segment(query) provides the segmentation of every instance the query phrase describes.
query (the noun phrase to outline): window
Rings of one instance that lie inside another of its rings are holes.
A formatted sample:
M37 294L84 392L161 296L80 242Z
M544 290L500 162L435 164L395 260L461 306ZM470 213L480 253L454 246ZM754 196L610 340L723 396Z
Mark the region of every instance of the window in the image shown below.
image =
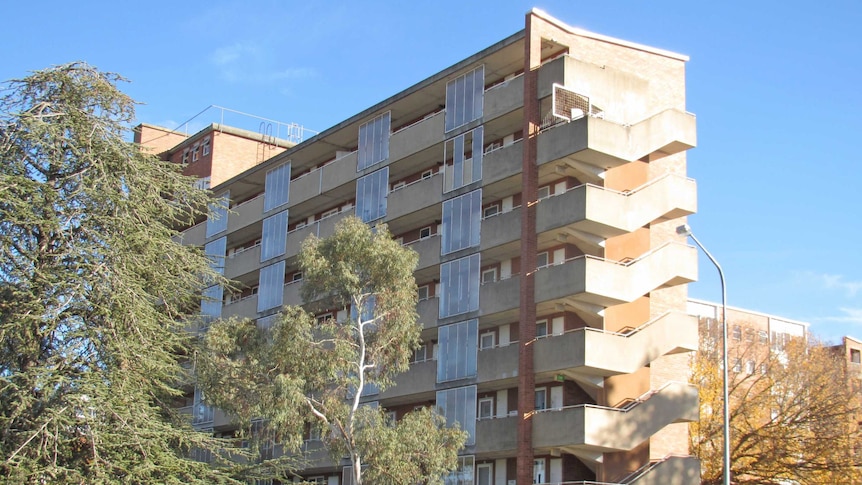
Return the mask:
M444 147L444 184L443 191L447 192L478 181L482 180L482 147L483 127L481 126L473 130L455 137L446 141Z
M764 330L759 330L758 333L758 339L759 343L764 344L768 342L768 333Z
M436 394L436 404L441 415L445 417L447 422L447 426L452 427L455 423L459 424L461 429L468 432L468 438L465 444L469 446L475 444L475 433L477 402L476 386L469 386L439 391Z
M192 162L195 162L199 160L200 156L200 147L197 143L193 146L192 153Z
M547 409L547 388L537 388L535 391L535 398L534 409L538 411Z
M440 278L439 313L440 319L479 309L479 278L480 256L479 253L442 264L440 270Z
M492 330L484 333L480 335L480 349L490 349L495 347L495 334Z
M214 285L203 290L201 302L201 314L205 324L207 324L216 319L221 317L223 304L224 292L222 285Z
M446 102L445 131L447 132L464 125L483 116L484 93L484 66L481 66L447 83L446 92Z
M193 423L198 424L212 422L214 415L214 409L210 406L206 404L203 391L195 386L193 408Z
M549 263L549 254L546 250L545 252L541 252L537 254L537 260L536 265L537 269L540 268L547 266Z
M292 274L291 281L294 282L301 281L303 277L303 276L302 272L296 272Z
M325 218L330 217L339 213L339 208L337 207L326 211L322 213L320 219L324 219Z
M862 363L862 353L857 349L851 349L850 352L850 361L853 363L858 363L856 364Z
M395 411L386 411L384 415L384 422L386 426L391 427L395 427L397 423L397 415Z
M389 158L389 146L391 115L387 112L361 125L359 130L357 171L363 170L373 165L381 162Z
M433 176L433 169L429 169L422 172L421 177L422 180L426 180L432 178Z
M429 238L431 235L431 227L429 226L427 227L421 228L419 232L419 239L422 240Z
M478 319L472 319L467 321L439 327L438 332L438 340L439 350L438 361L437 382L443 382L476 376L477 368Z
M287 203L289 199L289 190L291 171L291 163L288 162L280 166L267 171L265 181L264 206L264 213L282 205Z
M417 362L415 363L424 362L427 360L427 346L423 344L423 345L418 348L414 351L412 362Z
M187 164L189 161L189 156L190 150L187 148L183 150L182 157L182 162L183 164Z
M737 372L737 373L741 372L742 368L742 364L741 359L737 358L734 362L733 368L733 372Z
M457 469L446 476L443 482L444 485L474 485L474 477L473 473L474 469L474 456L470 455L468 456L462 456L458 458L459 462Z
M536 338L540 338L544 337L548 335L548 320L540 320L536 322Z
M224 274L224 265L226 250L226 236L225 236L210 242L205 245L204 250L205 254L210 261L210 266L220 274Z
M544 187L539 187L537 191L537 200L542 200L547 198L550 197L550 186L542 186Z
M483 284L496 282L497 278L497 268L491 268L482 271L481 282Z
M487 397L479 399L478 410L478 419L489 419L493 417L494 413L493 414L494 400L492 397Z
M476 485L492 485L493 475L492 470L493 466L489 463L484 463L476 466Z
M498 214L500 210L500 208L499 204L493 204L483 209L483 218L487 218Z
M741 340L742 335L742 331L741 327L737 325L733 327L732 334L732 338L737 341Z
M749 342L754 342L754 330L750 328L749 328L745 330L746 341Z
M285 266L285 261L280 262L264 267L260 269L260 281L259 285L257 311L261 312L281 306L283 302Z
M285 210L267 218L263 221L260 261L263 262L281 255L285 254L286 247L288 220L288 211Z
M210 237L220 233L227 229L228 217L228 208L230 201L230 192L225 192L208 204L208 215L206 229L206 237Z
M400 181L392 185L392 191L394 191L403 188L406 184L404 181Z
M760 367L760 371L762 375L766 375L768 371L768 365L765 363L761 363Z
M388 182L388 175L389 171L388 166L384 168L358 179L356 193L356 207L355 212L357 216L361 218L363 222L370 222L385 217L387 208Z
M749 374L753 374L755 373L756 365L754 361L749 359L746 363L746 372Z
M211 141L210 137L206 137L203 142L202 149L202 155L206 156L210 154L211 148Z
M422 301L428 299L429 297L429 287L428 285L418 286L417 289L418 301Z
M458 197L444 201L442 208L442 229L441 256L466 248L478 246L480 242L481 204L482 190L480 189Z

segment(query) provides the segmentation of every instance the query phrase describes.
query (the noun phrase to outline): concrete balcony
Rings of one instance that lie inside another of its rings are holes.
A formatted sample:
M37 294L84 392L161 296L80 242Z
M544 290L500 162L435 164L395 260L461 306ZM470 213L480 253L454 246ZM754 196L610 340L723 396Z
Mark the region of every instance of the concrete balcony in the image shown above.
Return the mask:
M669 456L663 459L653 462L644 470L627 479L624 483L631 485L686 485L695 484L700 482L700 463L698 459L688 456Z
M179 242L184 245L191 246L203 246L206 242L206 222L202 222L191 227L182 232Z
M283 296L283 305L290 306L299 306L303 304L301 294L301 290L303 283L300 279L300 281L291 282L284 285Z
M257 270L261 267L260 258L261 247L258 245L234 254L233 256L226 257L225 262L225 270L224 274L227 279L235 279L240 276Z
M418 302L417 307L417 311L418 317L417 321L421 324L423 329L429 329L437 327L439 305L438 298L432 297Z
M693 282L697 280L697 255L696 248L679 243L670 242L626 264L588 256L576 258L564 264L551 266L540 269L536 276L536 302L546 301L569 296L582 301L606 307L627 302L631 302L657 288Z
M519 351L519 347L517 343L504 346L480 350L478 354L478 368L477 383L485 383L493 381L510 380L517 378L518 374Z
M412 213L439 205L443 199L443 193L442 189L443 177L440 172L432 177L418 181L391 192L388 195L386 220L391 221L409 214L412 216L418 216ZM435 207L437 216L439 217L439 207Z
M230 234L255 223L259 223L262 219L264 195L260 194L259 196L244 202L231 208L228 217L228 225L227 234Z
M289 208L293 208L320 194L325 193L350 182L357 178L357 152L352 152L333 161L326 165L301 176L290 182L289 199Z
M422 362L411 364L409 370L397 375L394 380L394 385L388 388L383 392L379 396L381 400L387 400L387 405L397 404L398 399L417 394L430 392L435 389L437 370L437 360L429 360Z
M444 140L444 128L445 112L441 111L422 120L397 131L391 135L389 145L389 156L390 161L395 161L440 143Z
M683 422L692 422L698 419L699 408L698 391L696 386L672 381L656 391L648 393L624 408L612 408L589 405L580 405L538 412L533 415L533 443L535 448L558 448L572 453L577 451L608 452L631 450L645 441L669 424Z
M698 330L696 317L682 313L668 312L627 334L603 331L590 328L583 328L559 335L542 338L535 342L535 373L540 374L585 374L604 377L621 374L631 374L663 355L698 350Z
M286 258L291 258L295 256L299 253L303 242L309 235L314 235L320 238L325 238L333 234L337 223L346 217L353 214L352 210L347 211L343 211L339 213L314 222L299 229L296 229L288 233L286 247Z
M483 155L483 184L488 185L505 179L520 174L522 166L523 156L523 144L521 140L515 142L488 152Z
M520 108L523 104L524 75L519 75L509 80L485 90L484 95L483 117L486 122Z
M535 275L535 299L537 304L559 300L572 299L605 307L632 301L660 287L679 285L697 280L697 255L696 248L679 243L670 242L626 264L588 256L577 257L562 264L541 268ZM510 313L518 309L519 299L520 275L508 279L480 286L480 316Z
M666 155L674 154L696 146L696 124L695 115L675 109L668 109L632 125L625 125L599 118L587 116L570 122L557 125L540 133L537 144L537 164L553 162L585 164L604 170L640 159L647 155L658 153Z
M669 174L655 179L629 193L624 193L589 184L585 184L571 189L562 194L547 198L540 201L537 208L537 232L540 233L565 227L606 238L633 231L657 220L677 218L695 213L697 209L696 182L681 175Z
M246 318L254 318L257 314L257 295L253 295L240 300L223 306L222 311L222 318L225 319L236 316Z
M417 266L416 271L428 268L435 267L440 264L441 242L441 236L436 234L426 238L412 242L404 246L417 252L419 256L419 260Z

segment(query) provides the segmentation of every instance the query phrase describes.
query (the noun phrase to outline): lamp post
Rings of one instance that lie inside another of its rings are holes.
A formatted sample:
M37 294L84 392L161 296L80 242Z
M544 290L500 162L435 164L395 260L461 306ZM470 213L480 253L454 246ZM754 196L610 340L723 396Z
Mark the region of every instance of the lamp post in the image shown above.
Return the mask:
M730 485L730 434L728 376L728 350L727 346L728 338L727 315L727 296L725 279L723 271L716 259L711 254L700 242L694 235L688 225L684 224L676 228L677 234L690 237L695 243L705 254L717 269L720 277L722 298L722 363L723 419L723 485Z

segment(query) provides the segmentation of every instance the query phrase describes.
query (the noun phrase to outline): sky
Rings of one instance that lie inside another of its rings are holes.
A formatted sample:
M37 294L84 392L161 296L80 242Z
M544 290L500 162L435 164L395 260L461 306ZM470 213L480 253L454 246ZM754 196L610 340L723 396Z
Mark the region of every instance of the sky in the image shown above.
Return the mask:
M725 269L729 305L811 323L812 333L836 343L844 334L862 338L862 217L856 195L862 192L862 36L862 2L855 0L804 2L796 0L728 0L717 2L654 0L417 1L309 2L266 0L247 2L222 0L169 2L63 1L19 2L3 1L5 47L0 53L0 80L19 78L31 71L79 60L129 79L121 88L139 103L137 121L193 131L216 121L258 130L259 120L222 113L214 105L280 122L302 124L311 133L324 130L523 28L525 14L534 6L575 27L687 55L687 110L697 115L698 146L688 152L688 174L698 183L698 213L688 218L694 233ZM702 254L698 282L688 286L691 298L721 301L717 271Z

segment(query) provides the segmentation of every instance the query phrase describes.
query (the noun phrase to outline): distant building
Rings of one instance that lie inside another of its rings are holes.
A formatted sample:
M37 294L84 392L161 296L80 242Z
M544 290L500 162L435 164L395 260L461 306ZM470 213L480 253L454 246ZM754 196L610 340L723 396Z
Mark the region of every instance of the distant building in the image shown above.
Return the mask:
M295 146L274 145L272 156L262 164L255 137L248 137L248 156L240 163L231 158L224 174L216 161L193 174L211 177L212 191L232 207L185 231L183 240L225 260L223 273L243 288L230 295L218 287L207 288L201 311L208 318L244 316L265 325L285 305L299 305L302 279L296 256L307 235L328 236L338 220L354 214L370 224L385 222L398 240L417 251L418 312L424 344L393 388L364 398L387 409L395 420L418 406L437 405L448 421L470 432L458 469L446 483L486 485L580 482L686 485L699 482L699 465L688 453L688 424L698 417L697 388L687 382L690 354L698 348L696 318L686 314L686 285L697 278L697 252L674 231L696 208L696 184L686 176L686 150L695 145L695 118L685 106L685 56L573 28L536 9L527 14L524 29ZM349 485L346 461L330 459L317 435L308 435L303 449L311 463L301 476L318 484ZM142 141L176 162L210 137L214 149L229 130L214 126L178 143L144 125ZM229 435L232 422L190 390L187 403L197 428Z

